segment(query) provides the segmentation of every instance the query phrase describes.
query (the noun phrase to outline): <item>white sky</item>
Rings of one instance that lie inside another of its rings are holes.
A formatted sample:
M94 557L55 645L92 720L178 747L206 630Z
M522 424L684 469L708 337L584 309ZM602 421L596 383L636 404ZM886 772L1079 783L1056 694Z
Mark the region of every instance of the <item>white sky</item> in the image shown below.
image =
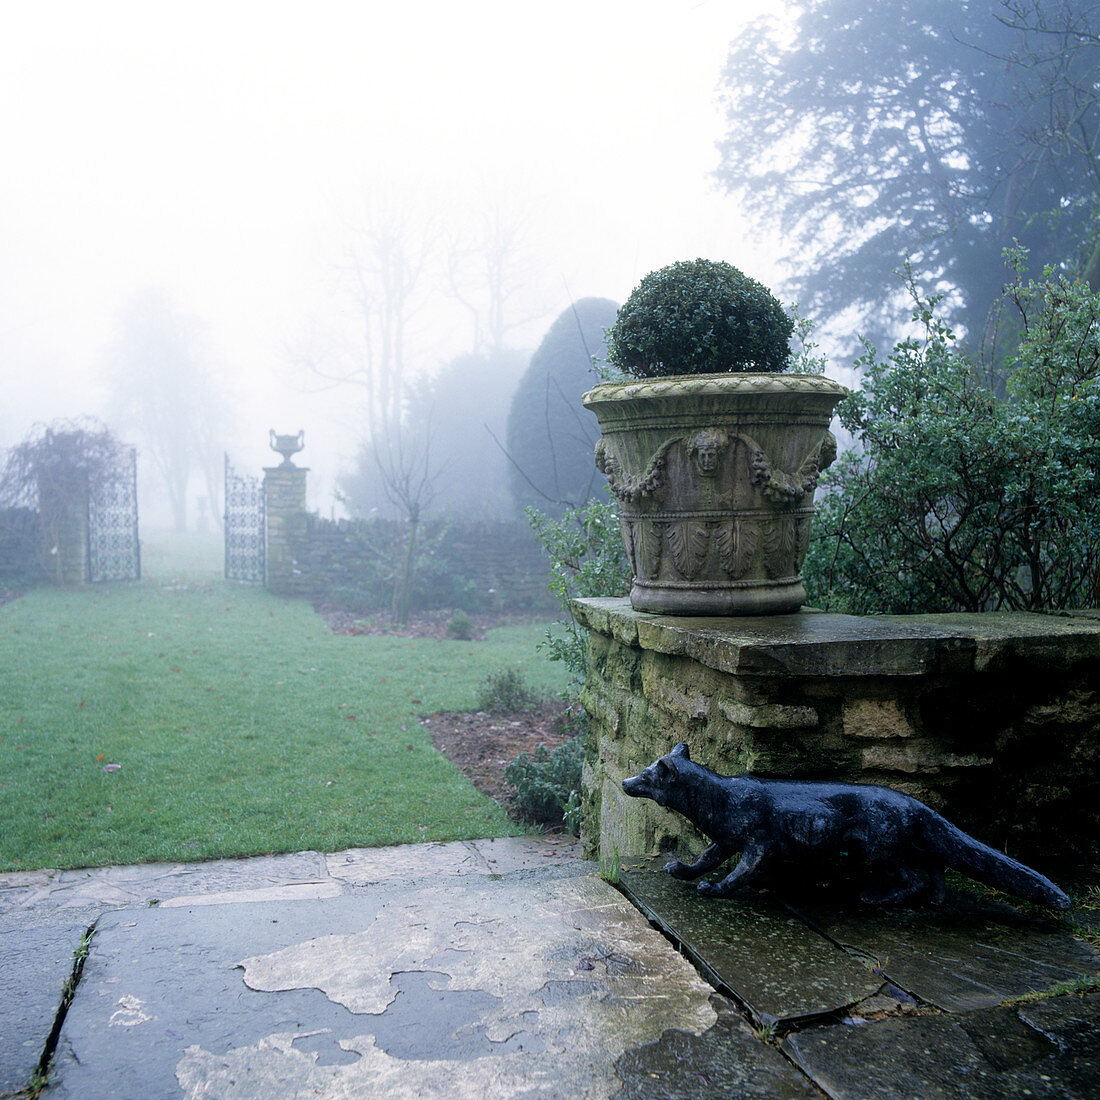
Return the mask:
M523 213L541 317L519 341L532 347L570 297L605 296L621 301L647 270L697 255L727 260L773 286L779 277L768 242L756 239L709 180L723 128L714 95L728 44L746 18L769 6L764 0L566 0L538 5L522 0L410 0L292 3L115 2L0 2L0 446L18 442L36 420L103 412L102 374L120 313L133 293L156 284L204 325L211 362L234 384L239 454L256 466L276 460L266 448L267 429L307 431L303 465L335 464L315 450L330 435L322 405L300 391L311 382L294 374L288 349L303 346L317 318L332 310L334 275L343 237L367 194L395 197L448 231L492 200ZM468 347L469 332L448 321L443 307L425 320L419 365L428 370Z

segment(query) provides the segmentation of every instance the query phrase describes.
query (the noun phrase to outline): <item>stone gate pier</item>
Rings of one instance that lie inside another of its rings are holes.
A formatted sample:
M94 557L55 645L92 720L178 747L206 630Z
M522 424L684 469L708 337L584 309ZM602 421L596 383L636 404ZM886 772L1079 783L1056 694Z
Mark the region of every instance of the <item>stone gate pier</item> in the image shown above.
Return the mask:
M307 522L306 499L306 483L308 468L294 466L288 459L281 466L264 468L263 490L266 515L266 547L265 584L271 591L284 595L298 595L299 560L304 554L304 539Z
M692 758L721 772L868 782L894 787L921 799L982 840L1043 868L1088 856L1100 835L1100 610L1054 615L1007 613L859 617L803 610L790 616L691 619L634 612L626 599L580 599L573 603L574 617L590 632L583 697L591 728L584 774L585 856L593 859L686 846L697 853L705 843L686 821L645 799L627 798L620 783L682 740L690 746Z

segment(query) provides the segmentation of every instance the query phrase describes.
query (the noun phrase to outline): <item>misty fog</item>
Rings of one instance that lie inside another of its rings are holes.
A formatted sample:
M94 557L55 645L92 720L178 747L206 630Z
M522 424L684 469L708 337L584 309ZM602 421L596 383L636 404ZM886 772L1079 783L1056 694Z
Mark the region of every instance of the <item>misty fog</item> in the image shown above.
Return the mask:
M355 478L373 429L396 414L440 430L431 460L440 473L435 507L469 507L469 480L445 477L459 447L476 456L488 490L477 498L494 514L508 511L503 440L508 399L553 320L573 302L592 295L621 301L645 272L683 257L726 257L765 280L777 278L766 243L711 182L720 128L715 89L729 42L755 7L691 0L567 2L546 13L508 3L331 4L310 12L215 5L73 4L8 12L0 54L0 85L9 108L0 123L6 165L0 238L0 346L5 364L0 449L18 444L37 423L92 415L138 449L142 524L195 526L218 515L223 454L252 474L280 460L267 447L268 431L304 432L310 508L330 517L348 510L340 481Z

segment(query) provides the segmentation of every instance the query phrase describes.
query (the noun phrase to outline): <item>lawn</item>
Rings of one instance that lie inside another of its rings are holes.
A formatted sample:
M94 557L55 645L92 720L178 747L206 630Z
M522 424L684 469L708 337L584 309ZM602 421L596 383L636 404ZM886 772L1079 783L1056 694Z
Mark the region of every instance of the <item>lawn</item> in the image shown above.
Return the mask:
M416 717L440 710L473 709L478 682L504 667L520 668L531 684L553 691L564 686L564 670L535 653L544 625L504 627L478 642L333 635L307 603L276 598L259 587L228 583L215 576L200 552L185 560L148 546L142 582L36 590L0 608L0 870L182 860L512 834L518 830L499 805L479 794L435 748Z

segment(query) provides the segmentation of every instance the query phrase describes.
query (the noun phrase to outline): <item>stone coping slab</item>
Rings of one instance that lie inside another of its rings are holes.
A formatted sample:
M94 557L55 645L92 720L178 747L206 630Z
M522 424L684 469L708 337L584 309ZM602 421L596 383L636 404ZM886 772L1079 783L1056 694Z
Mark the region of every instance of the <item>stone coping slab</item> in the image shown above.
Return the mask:
M615 599L580 599L573 601L574 615L583 626L614 638L620 643L672 656L684 656L719 671L738 675L844 677L878 675L905 676L925 675L947 658L967 659L975 643L953 632L924 625L910 627L901 622L804 610L792 615L725 617L660 616L632 610L627 598Z
M1045 614L1020 612L961 613L883 617L883 620L917 629L948 630L974 642L974 671L982 671L1002 666L1010 661L1041 662L1047 668L1068 665L1081 660L1100 660L1100 611Z
M699 617L656 615L633 610L627 598L591 598L574 600L571 608L581 625L627 645L673 656L684 656L722 672L741 675L830 677L924 675L943 667L963 667L981 671L1013 658L1055 660L1061 664L1085 659L1100 660L1100 617L1092 612L1052 615L1017 612L899 616L854 616L819 612L806 608L794 615L727 617Z

